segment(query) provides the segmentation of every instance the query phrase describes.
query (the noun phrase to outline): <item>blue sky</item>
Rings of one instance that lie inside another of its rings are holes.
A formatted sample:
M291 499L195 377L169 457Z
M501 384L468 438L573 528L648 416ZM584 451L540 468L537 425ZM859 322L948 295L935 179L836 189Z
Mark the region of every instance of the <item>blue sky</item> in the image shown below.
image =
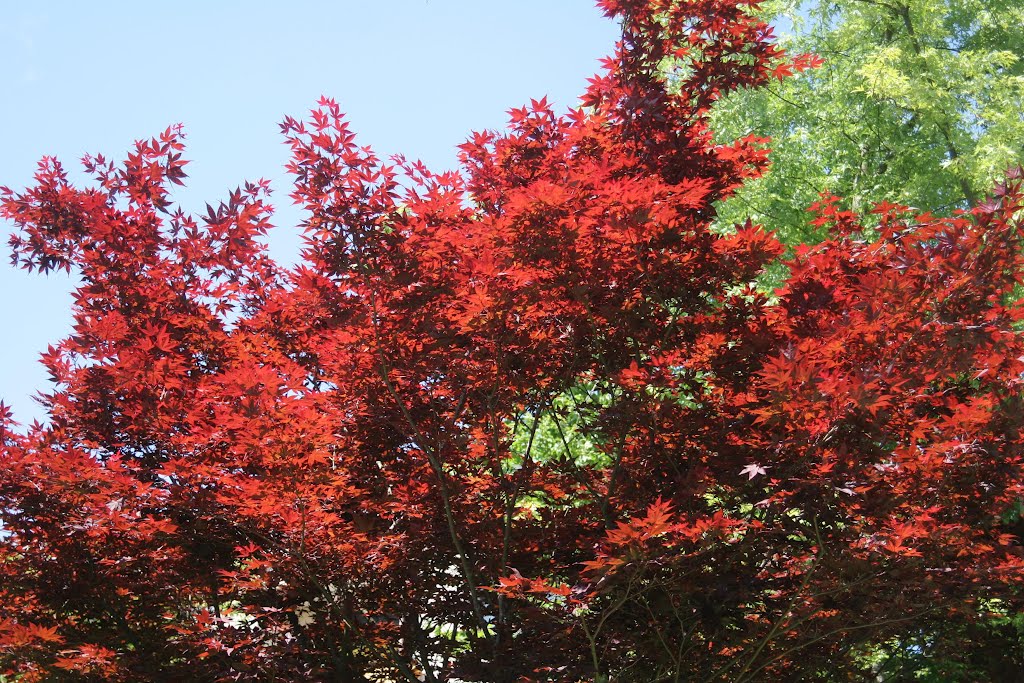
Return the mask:
M133 140L152 136L180 121L188 132L189 186L176 196L185 209L198 210L247 179L270 178L279 208L269 242L272 253L281 260L293 261L300 244L295 226L300 217L287 198L286 151L277 128L283 115L303 116L322 93L339 101L363 144L371 144L379 154L402 153L438 169L455 166L455 147L473 130L502 127L508 109L545 95L561 108L572 106L616 38L617 28L587 0L391 0L379 3L360 0L276 3L256 0L176 3L51 1L40 3L11 1L0 11L0 64L4 65L0 106L0 183L18 191L29 184L39 157L54 154L72 171L85 152L123 158ZM50 386L37 355L69 331L72 280L63 274L29 275L8 265L6 244L0 266L0 351L0 395L22 423L45 416L31 396ZM5 237L14 228L0 221Z

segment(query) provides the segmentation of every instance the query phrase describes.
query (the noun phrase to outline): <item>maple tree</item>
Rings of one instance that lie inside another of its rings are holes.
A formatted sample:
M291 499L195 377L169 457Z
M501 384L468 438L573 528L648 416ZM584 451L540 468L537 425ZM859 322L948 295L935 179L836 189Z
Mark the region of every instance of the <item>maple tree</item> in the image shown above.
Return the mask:
M941 219L887 203L876 207L880 237L868 240L854 215L826 196L814 208L830 239L787 260L792 276L772 301L751 283L783 250L772 235L748 223L726 233L713 227L713 205L766 167L765 141L752 137L718 145L708 126L709 107L723 93L816 65L815 57L784 55L746 1L603 0L599 6L622 22L623 39L576 109L558 117L544 99L512 112L507 131L475 133L461 148L461 171L438 174L399 157L386 163L357 143L336 103L324 99L305 122L287 117L282 125L308 240L301 264L288 270L269 260L259 240L271 226L267 182L249 183L197 218L174 207L170 191L185 178L180 129L140 143L122 164L88 156L92 187L73 188L57 160L43 159L32 189L3 192L1 214L16 224L14 258L27 269L77 271L73 333L43 355L56 387L44 398L51 422L22 429L0 410L0 661L14 680L750 681L857 675L871 647L918 631L969 628L988 613L1018 609L1024 556L1016 528L1022 485L1021 309L1010 295L1021 278L1020 178L1012 177L972 211ZM666 88L662 66L671 58L678 87Z

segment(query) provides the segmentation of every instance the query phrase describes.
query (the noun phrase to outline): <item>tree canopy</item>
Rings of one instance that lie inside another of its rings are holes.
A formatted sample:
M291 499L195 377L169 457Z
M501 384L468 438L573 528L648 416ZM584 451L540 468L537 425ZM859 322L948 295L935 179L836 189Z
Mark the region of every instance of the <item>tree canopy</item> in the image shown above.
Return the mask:
M720 231L714 206L766 168L764 145L756 135L718 143L708 121L719 96L815 66L811 55L785 55L745 0L602 0L599 7L622 23L622 40L575 109L558 116L544 99L512 112L507 130L474 133L462 147L460 171L437 173L399 157L385 162L357 142L336 102L324 98L305 120L285 118L281 129L292 151L293 198L305 211L306 249L294 269L274 264L260 243L271 217L267 182L248 182L196 217L175 207L171 190L185 181L181 130L140 141L123 162L88 156L89 186L73 187L58 160L43 159L32 188L2 191L0 215L14 222L13 255L24 268L77 272L73 332L43 356L56 385L45 399L51 422L21 429L0 409L0 662L16 681L666 681L847 679L868 673L872 649L897 639L970 629L990 615L1020 609L1024 556L1014 516L1024 491L1021 307L1011 295L1022 277L1020 177L1001 183L969 212L940 217L881 202L870 230L832 197L817 201L815 223L828 237L785 260L792 276L771 301L752 283L784 250L776 237L750 222Z
M735 92L717 105L713 125L722 140L753 133L771 137L773 170L748 184L720 208L724 224L751 218L769 224L790 244L822 238L805 209L824 191L844 197L851 208L865 215L874 202L889 201L943 214L975 205L1007 169L1024 163L1024 7L1020 3L991 0L835 0L816 2L773 0L761 10L765 18L785 19L792 28L780 39L784 48L819 55L824 61L821 68L763 87Z

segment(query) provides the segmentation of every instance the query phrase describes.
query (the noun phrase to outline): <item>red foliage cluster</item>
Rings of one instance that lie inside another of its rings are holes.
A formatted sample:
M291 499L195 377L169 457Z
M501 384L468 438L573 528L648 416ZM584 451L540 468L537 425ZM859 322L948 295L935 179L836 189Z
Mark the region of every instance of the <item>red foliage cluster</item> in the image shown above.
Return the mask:
M507 131L476 133L461 148L462 172L439 174L399 158L386 163L356 142L336 104L324 99L308 121L284 120L308 243L300 266L285 270L268 259L261 244L271 212L266 183L249 184L197 219L172 207L169 188L184 178L180 130L141 143L122 165L87 157L95 186L72 188L57 161L45 158L30 190L3 193L0 214L21 228L12 243L17 261L29 268L77 272L74 333L44 355L57 387L45 399L52 422L22 431L0 414L0 663L19 680L277 680L539 681L780 680L854 667L858 648L933 624L973 620L996 598L1005 609L1018 606L1023 553L1007 522L1022 495L1022 314L1011 295L1021 278L1020 185L1015 179L974 212L943 219L880 205L877 239L828 198L816 210L834 237L786 262L793 274L771 302L750 283L783 249L756 225L713 231L714 203L766 166L764 141L752 138L718 146L707 129L706 110L721 93L816 65L815 57L784 58L745 1L604 0L600 6L623 22L623 40L576 110L558 117L543 100L512 112ZM665 86L665 68L674 68L678 92Z

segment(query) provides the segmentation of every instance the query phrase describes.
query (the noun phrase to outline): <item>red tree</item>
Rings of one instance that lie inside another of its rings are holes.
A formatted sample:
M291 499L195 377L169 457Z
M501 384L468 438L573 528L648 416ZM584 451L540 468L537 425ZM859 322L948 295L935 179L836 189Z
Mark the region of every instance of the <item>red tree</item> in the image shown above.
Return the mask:
M623 40L576 110L557 117L544 100L513 112L507 131L476 133L461 148L462 172L439 174L399 158L385 164L355 142L336 104L324 99L308 121L284 120L297 201L306 210L304 260L290 271L270 262L260 243L270 218L266 183L249 184L197 219L172 207L169 190L184 179L180 130L141 143L122 164L87 157L95 185L74 189L55 160L43 159L33 189L3 193L2 215L21 228L11 243L23 267L76 271L75 331L43 357L57 385L45 399L52 421L20 432L6 415L0 429L0 660L18 680L421 680L526 681L793 680L854 672L871 645L1018 607L1022 549L1010 526L1021 493L1024 348L1012 292L1021 279L1020 187L1015 179L976 211L946 220L880 205L877 240L829 197L816 208L833 238L788 260L793 276L771 301L749 283L782 251L772 236L749 224L727 234L712 230L713 203L765 168L764 140L713 143L705 114L720 93L812 66L813 57L784 58L745 1L604 0L600 6L623 22ZM675 69L678 95L664 86L666 63Z

